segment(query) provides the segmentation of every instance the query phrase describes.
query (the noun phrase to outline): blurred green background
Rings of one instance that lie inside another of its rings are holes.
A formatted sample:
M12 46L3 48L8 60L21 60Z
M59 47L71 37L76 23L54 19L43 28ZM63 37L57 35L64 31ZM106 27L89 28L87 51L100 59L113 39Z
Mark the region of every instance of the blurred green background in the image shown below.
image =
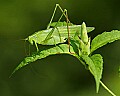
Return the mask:
M1 52L0 59L0 96L112 96L100 85L100 90L98 94L96 94L95 89L95 84L93 76L91 75L77 59L71 56L67 55L59 55L47 57L46 59L36 61L16 72L12 78L9 78L9 76L13 70L23 59L26 55L25 51L24 42L20 39L23 39L35 32L39 30L46 29L47 24L48 24L54 9L56 3L60 4L62 8L66 8L68 11L70 21L76 24L81 24L84 20L88 26L94 26L97 28L90 35L92 39L98 34L106 31L110 31L114 29L120 30L120 11L119 0L0 0L0 54ZM103 47L94 52L99 53L104 57L104 68L102 81L118 96L120 96L120 78L118 74L118 68L120 64L120 40L113 43ZM56 17L55 17L54 21L56 21L60 15L60 11L57 11Z

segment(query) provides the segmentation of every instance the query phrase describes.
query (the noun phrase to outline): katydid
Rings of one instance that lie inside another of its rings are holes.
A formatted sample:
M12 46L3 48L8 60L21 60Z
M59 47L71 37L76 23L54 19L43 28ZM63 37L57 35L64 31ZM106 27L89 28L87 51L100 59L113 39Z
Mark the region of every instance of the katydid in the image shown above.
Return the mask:
M48 28L50 29L43 30L36 32L33 34L29 36L24 40L28 40L33 46L33 43L37 44L48 45L53 45L66 42L66 40L68 37L68 35L67 26L61 26L63 27L58 27L54 28L54 32L53 33L49 39L45 41L46 36L50 33L53 28ZM77 31L80 35L79 31L80 33L81 31L81 25L71 25L73 26L69 26L70 33L70 37L73 37ZM87 27L87 32L92 32L90 31L94 30L94 27Z
M73 37L76 32L78 32L80 36L81 32L81 25L75 25L71 23L70 22L66 14L65 15L66 9L63 11L61 7L60 7L57 3L53 13L52 17L49 24L48 25L47 29L45 30L43 30L36 32L33 34L27 37L25 40L27 40L33 45L34 42L38 52L38 48L37 44L48 45L55 45L57 44L67 42L65 41L70 37ZM59 8L62 12L62 14L60 18L58 21L59 22L54 22L52 23L53 18L55 14L56 9L58 6ZM61 19L63 15L67 18L67 22L60 22L60 19ZM94 30L94 27L87 27L87 32L92 32L90 31ZM69 27L69 37L68 36L68 25ZM53 28L50 28L51 25Z

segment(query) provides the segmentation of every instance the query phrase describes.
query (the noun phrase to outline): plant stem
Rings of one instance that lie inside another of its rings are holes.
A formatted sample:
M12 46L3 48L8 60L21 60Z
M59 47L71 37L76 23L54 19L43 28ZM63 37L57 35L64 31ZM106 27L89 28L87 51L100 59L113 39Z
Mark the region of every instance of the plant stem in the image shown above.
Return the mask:
M102 81L100 81L101 85L113 96L117 96L109 89L108 88Z

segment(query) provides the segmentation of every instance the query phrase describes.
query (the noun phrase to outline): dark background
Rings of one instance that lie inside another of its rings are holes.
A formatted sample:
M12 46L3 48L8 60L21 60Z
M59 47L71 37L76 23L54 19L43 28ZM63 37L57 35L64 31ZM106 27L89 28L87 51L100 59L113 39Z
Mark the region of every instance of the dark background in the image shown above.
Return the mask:
M110 31L114 29L120 30L120 11L119 0L0 0L0 96L111 96L101 85L100 90L98 94L96 94L95 89L95 84L93 76L91 75L77 59L71 56L67 55L62 55L50 56L45 59L36 61L16 72L12 78L9 78L9 76L13 70L23 59L26 56L24 44L24 41L20 40L23 39L35 32L39 30L46 29L47 24L48 24L54 9L56 3L60 4L62 8L66 8L68 11L70 21L76 24L81 24L84 20L88 26L95 26L96 29L90 35L92 39L97 35L105 31ZM99 53L104 57L104 68L102 81L118 96L120 96L120 80L118 72L118 68L120 64L120 40L115 42L107 45L94 52ZM54 21L57 21L61 13L58 10Z

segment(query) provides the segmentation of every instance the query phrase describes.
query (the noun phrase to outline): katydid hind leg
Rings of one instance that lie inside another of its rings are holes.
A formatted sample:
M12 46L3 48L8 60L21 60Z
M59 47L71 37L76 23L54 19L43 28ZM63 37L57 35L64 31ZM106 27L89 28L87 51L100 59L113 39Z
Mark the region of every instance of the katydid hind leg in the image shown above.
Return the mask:
M56 5L53 12L52 16L49 23L47 27L47 29L49 29L55 15L57 8L59 8L64 16L67 18L67 17L64 11L59 4L56 4ZM62 15L61 18L63 17ZM69 19L68 20L70 23Z
M68 22L69 24L68 14L66 9L66 18L67 24L68 36L68 41L69 51L70 53L70 32Z
M70 35L69 31L69 27L68 23L70 23L69 19L68 18L68 14L66 9L65 8L63 12L63 10L59 4L56 6L58 6L62 13L66 18L67 24L68 35L68 39L69 51L70 53L70 38L69 33ZM57 21L59 22L62 17Z
M44 41L46 42L52 35L56 27L57 29L56 25L57 27L57 25L60 21L63 16L64 15L67 19L68 22L70 22L65 13L66 13L67 10L65 9L63 10L60 6L59 4L56 4L52 17L49 24L48 25L47 29L49 29L50 26L54 17L55 13L57 9L58 6L60 10L61 10L62 14L59 19L57 23L56 23L54 27L49 33L46 37ZM59 31L58 32L60 39L60 44L61 42L61 37Z

